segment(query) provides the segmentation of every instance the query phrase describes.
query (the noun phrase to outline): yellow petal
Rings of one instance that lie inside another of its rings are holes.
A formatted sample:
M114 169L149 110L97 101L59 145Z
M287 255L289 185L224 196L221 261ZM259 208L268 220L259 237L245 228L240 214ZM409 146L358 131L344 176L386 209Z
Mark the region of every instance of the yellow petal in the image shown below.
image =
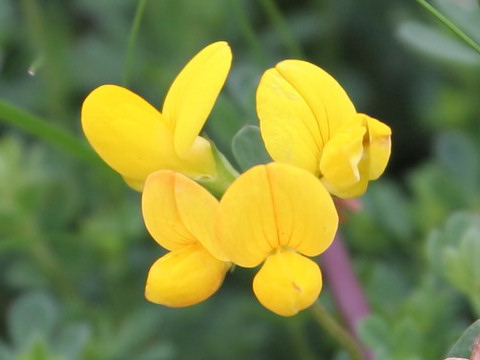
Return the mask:
M183 158L179 160L180 166L171 169L180 172L193 179L205 178L208 177L215 176L216 172L215 158L213 154L212 146L209 141L200 136L197 136L192 145Z
M374 180L378 179L384 171L387 165L391 152L391 129L385 124L364 114L358 114L366 118L368 134L368 143L367 150L369 162L369 179Z
M320 163L320 169L322 176L321 180L330 192L335 195L344 198L362 195L365 191L368 183L368 168L364 168L367 163L364 158L364 150L363 139L367 129L359 124L357 126L353 126L344 131L338 132L325 146Z
M177 251L171 252L157 260L152 266L149 272L146 285L145 295L148 300L155 303L173 307L179 307L193 305L205 300L215 293L221 285L227 270L229 269L229 264L221 261L215 258L205 249L200 245L183 248Z
M147 179L142 196L142 212L146 227L153 238L163 247L171 251L178 250L190 245L198 243L198 239L189 231L183 222L176 205L176 200L175 187L178 174L172 171L164 170L153 172Z
M231 50L226 42L221 41L211 44L198 53L184 68L179 74L171 86L164 102L163 113L167 118L174 133L174 143L177 154L182 158L188 152L203 126L214 105L220 91L224 84L230 68L232 59Z
M217 212L216 231L217 237L225 254L232 262L245 267L254 267L260 264L273 249L278 247L277 232L270 192L265 166L256 166L247 171L234 181L227 190L222 198Z
M324 143L346 122L354 116L356 112L353 104L343 88L334 78L321 68L306 61L294 60L286 60L277 64L276 68L279 72L288 82L293 85L309 105L317 121Z
M217 259L225 261L229 260L220 247L215 235L215 228L214 223L216 214L219 204L218 200L209 192L204 188L195 182L180 174L176 173L175 178L174 191L175 203L170 205L176 207L181 220L186 229ZM161 177L162 173L156 176Z
M338 216L331 197L317 178L305 170L281 163L271 163L267 165L260 165L252 168L238 178L230 187L221 200L217 218L217 234L226 255L233 262L244 267L253 267L262 262L271 251L283 247L289 247L309 256L317 255L326 250L333 240L338 224Z
M173 135L161 113L139 96L124 88L114 85L103 85L93 91L85 100L82 107L82 126L87 138L93 147L106 163L123 176L129 186L140 192L148 175L155 170L170 169L181 172L194 178L205 175L213 175L215 171L215 163L209 142L203 138L197 137L189 150L181 160L177 155L173 146Z
M316 301L322 288L322 278L319 266L314 262L307 258L293 251L281 251L268 257L265 263L255 277L253 283L253 290L260 303L271 311L283 316L291 316L308 307Z
M142 209L146 226L153 238L161 245L171 251L177 250L189 245L200 243L215 257L224 261L229 261L219 246L215 236L214 224L216 212L219 204L216 198L200 185L181 174L171 171L163 170L152 173L147 179L142 197Z
M269 69L262 77L257 93L257 110L263 137L268 151L273 159L301 167L317 175L319 157L324 145L335 132L355 115L355 109L347 94L334 78L320 68L310 63L298 60L287 60L278 63L274 69Z
M107 164L132 182L143 183L149 174L158 169L175 167L176 156L173 148L172 135L167 127L161 114L152 106L139 96L124 88L113 85L103 85L91 92L85 100L82 107L82 126L87 138L93 147Z
M311 109L304 99L292 85L286 81L276 69L268 69L262 77L256 95L256 105L260 123L261 132L266 148L273 159L303 168L318 175L318 157L323 146L323 142L317 122Z

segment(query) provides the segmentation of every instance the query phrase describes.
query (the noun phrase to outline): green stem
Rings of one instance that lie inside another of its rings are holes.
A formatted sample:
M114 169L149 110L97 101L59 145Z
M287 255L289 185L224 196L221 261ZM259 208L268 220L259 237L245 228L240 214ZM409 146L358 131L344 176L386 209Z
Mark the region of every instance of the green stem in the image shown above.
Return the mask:
M136 43L141 22L148 0L139 0L138 3L131 30L129 36L127 46L126 59L125 63L123 80L122 82L123 86L128 87L129 83L131 70L133 62L134 54L134 50Z
M20 128L33 135L38 137L47 142L57 146L78 157L93 163L97 164L101 163L96 155L88 146L81 142L78 138L64 130L50 124L44 120L19 108L0 99L0 120L3 120Z
M287 325L287 329L290 335L290 337L297 351L297 358L304 360L315 360L316 358L315 354L309 346L308 339L305 335L303 331L303 323L297 318L288 319Z
M273 25L279 33L283 40L287 49L291 56L298 58L305 58L303 51L296 40L282 14L274 0L261 0L261 4L269 17Z
M220 199L231 184L239 175L237 171L233 167L226 158L216 147L214 143L210 139L210 142L216 166L216 175L212 177L206 177L195 179L199 184L203 186L217 198Z
M452 22L432 6L425 0L415 0L426 9L446 26L460 38L477 52L480 54L480 46L470 37L466 34Z
M352 335L348 332L331 316L319 301L316 301L309 309L313 317L319 324L323 328L345 349L350 356L352 360L365 360L365 358L362 349L358 343Z

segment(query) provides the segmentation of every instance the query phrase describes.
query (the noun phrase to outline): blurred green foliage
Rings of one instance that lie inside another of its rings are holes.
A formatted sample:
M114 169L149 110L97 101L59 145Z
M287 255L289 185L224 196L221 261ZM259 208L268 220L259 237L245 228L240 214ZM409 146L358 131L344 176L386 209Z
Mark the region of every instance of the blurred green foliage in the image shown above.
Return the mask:
M350 215L342 228L374 315L361 323L361 338L379 359L443 359L464 329L480 315L479 262L480 252L480 57L414 2L370 0L276 1L286 29L267 11L266 2L249 0L173 1L148 1L135 49L129 86L158 107L175 75L192 55L211 41L226 39L234 50L234 63L229 80L206 127L207 134L240 170L268 160L258 136L254 99L256 87L263 71L296 51L333 74L343 84L359 109L389 124L393 130L393 154L386 178L371 184L360 212ZM251 293L252 271L234 271L218 294L203 304L184 309L170 309L149 304L142 298L147 269L163 251L149 238L141 219L139 195L126 188L119 176L104 167L79 159L10 125L0 125L0 359L26 359L282 359L347 358L304 312L291 320L277 317L261 307ZM84 143L79 117L82 100L97 85L123 81L126 45L137 1L80 0L72 2L57 0L0 0L0 99L44 119L48 124L73 133ZM436 0L431 3L479 43L480 39L480 9L476 0ZM327 282L321 300L330 300Z

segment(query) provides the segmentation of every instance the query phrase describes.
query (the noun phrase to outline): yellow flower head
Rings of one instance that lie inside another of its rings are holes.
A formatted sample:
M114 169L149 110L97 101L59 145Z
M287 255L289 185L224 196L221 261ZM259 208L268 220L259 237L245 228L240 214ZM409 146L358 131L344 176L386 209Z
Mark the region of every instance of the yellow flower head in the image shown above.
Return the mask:
M320 68L307 62L298 60L285 60L265 72L260 82L257 92L257 110L262 134L267 150L274 160L291 164L305 169L319 177L331 193L342 198L349 198L362 195L366 190L369 180L376 180L384 171L390 156L391 146L391 130L387 125L364 114L357 113L353 104L344 90L336 80Z
M255 277L253 285L254 292L260 302L271 311L284 316L290 316L309 306L318 298L322 285L322 280L320 270L317 264L305 256L317 256L327 249L333 240L338 224L338 216L331 197L325 188L317 178L303 169L280 163L255 166L243 174L230 186L221 200L217 215L216 232L223 252L233 263L246 267L254 267L264 262L262 267Z
M216 42L206 47L193 58L178 75L169 90L161 113L138 95L122 87L114 85L103 85L91 92L85 100L82 107L82 126L87 138L93 147L106 163L122 175L128 184L135 189L141 191L148 175L156 170L169 169L181 172L194 179L215 175L216 167L210 143L198 135L213 107L230 69L232 57L228 44L224 42Z
M173 307L178 307L192 305L202 301L214 294L221 285L227 271L230 267L230 262L218 245L214 232L215 215L218 207L218 202L207 190L183 175L169 170L155 171L147 178L142 196L142 207L143 215L147 229L156 241L170 252L156 261L152 266L148 275L145 293L146 298L152 302Z

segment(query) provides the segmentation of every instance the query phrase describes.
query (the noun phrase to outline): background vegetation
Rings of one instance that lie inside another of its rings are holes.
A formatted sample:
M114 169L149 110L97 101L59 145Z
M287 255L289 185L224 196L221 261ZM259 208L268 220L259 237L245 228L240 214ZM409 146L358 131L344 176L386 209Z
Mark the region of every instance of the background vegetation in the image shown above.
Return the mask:
M231 146L233 136L246 124L257 124L253 96L262 72L284 58L302 58L325 68L344 85L359 110L382 120L393 128L393 153L385 178L370 185L361 211L349 216L342 230L373 314L361 324L362 341L382 360L443 359L464 329L480 315L480 56L414 1L398 0L276 0L168 0L147 2L135 45L126 51L137 4L134 0L0 0L0 229L0 231L0 359L110 360L215 359L344 359L348 358L305 312L293 318L281 318L265 310L251 294L252 271L235 271L212 299L193 307L176 310L150 304L142 297L147 270L162 251L146 233L141 216L139 195L126 187L120 177L91 155L80 128L80 106L87 93L103 83L126 84L159 108L171 81L189 58L207 44L222 39L229 42L235 54L232 72L205 131L235 164ZM438 0L431 3L480 43L480 12L477 0ZM327 282L320 299L335 314Z

